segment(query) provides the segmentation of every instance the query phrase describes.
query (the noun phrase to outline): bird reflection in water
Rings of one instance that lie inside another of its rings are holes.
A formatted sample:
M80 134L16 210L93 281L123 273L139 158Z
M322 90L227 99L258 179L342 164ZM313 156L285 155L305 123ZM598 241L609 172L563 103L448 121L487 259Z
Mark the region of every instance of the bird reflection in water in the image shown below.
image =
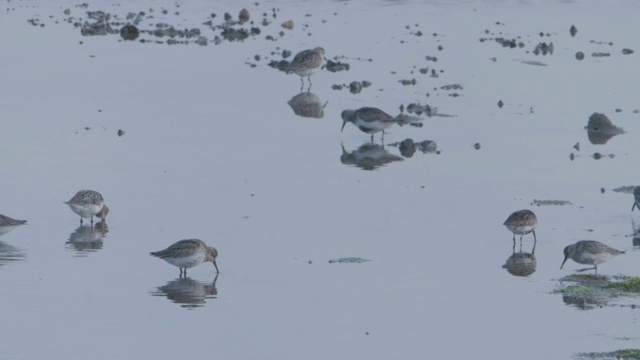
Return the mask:
M21 250L13 246L0 241L0 267L11 263L23 261L25 258L25 253Z
M71 233L69 239L66 243L68 249L77 252L78 256L85 256L89 253L102 249L103 245L103 239L105 238L108 231L107 225L104 220L90 226L79 226L75 231Z
M520 248L518 252L516 252L515 243L512 249L512 255L508 258L503 266L511 275L524 277L532 274L536 271L537 263L535 252L536 243L534 243L531 253L522 252L522 244L520 244Z
M632 245L635 246L640 246L640 225L636 224L634 220L632 218L632 224L631 222L633 232L632 239Z
M204 306L207 299L213 299L217 298L217 292L216 283L218 275L217 274L211 284L192 279L188 277L181 277L169 282L165 285L157 288L157 290L149 292L154 296L165 296L174 303L179 304L181 307L190 309Z
M342 164L355 166L365 170L372 170L396 161L403 161L402 157L392 154L385 150L384 146L372 143L365 143L356 150L351 152L347 152L342 144L342 154L340 158Z
M311 118L315 118L320 119L324 117L324 108L328 103L323 104L318 96L313 93L309 92L302 92L292 98L288 102L289 106L293 109L295 115L302 117Z

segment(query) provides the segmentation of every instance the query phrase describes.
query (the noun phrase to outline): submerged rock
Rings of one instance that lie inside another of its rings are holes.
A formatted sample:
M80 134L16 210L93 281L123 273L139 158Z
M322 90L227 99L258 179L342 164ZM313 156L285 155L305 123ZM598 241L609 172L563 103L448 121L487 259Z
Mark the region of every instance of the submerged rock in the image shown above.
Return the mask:
M326 69L331 72L347 71L350 69L350 65L347 63L336 62L329 59L325 65Z
M136 26L129 24L124 26L123 26L120 31L120 36L125 40L129 40L131 41L136 39L139 37L140 33L139 29Z
M618 127L614 125L610 119L606 115L599 113L593 113L589 118L588 124L586 128L587 129L589 141L593 144L604 144L610 140L614 136L625 133L623 129Z

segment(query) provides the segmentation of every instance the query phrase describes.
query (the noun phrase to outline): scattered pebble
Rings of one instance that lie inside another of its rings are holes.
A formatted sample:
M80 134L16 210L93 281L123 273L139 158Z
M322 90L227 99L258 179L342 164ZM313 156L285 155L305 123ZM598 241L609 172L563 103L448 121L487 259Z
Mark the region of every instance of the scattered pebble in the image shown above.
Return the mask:
M369 262L372 260L362 258L354 257L349 257L345 258L342 258L334 259L327 261L330 263L362 263Z
M573 146L578 152L580 149L580 143L578 142Z
M240 11L239 16L239 20L241 25L242 24L248 21L249 21L250 17L249 11L244 8Z
M281 26L286 29L289 30L293 29L294 25L294 22L292 20L288 20L288 21L282 23Z
M117 135L120 137L124 135L126 133L121 129L120 128L117 132Z
M363 87L361 83L357 81L354 81L350 83L349 87L349 91L353 94L357 94L361 92Z
M131 41L136 39L139 37L140 33L139 29L135 26L130 24L123 26L120 31L120 36L125 40L129 40Z
M583 60L585 56L583 52L579 51L578 51L575 56L577 60Z
M480 143L476 143L475 142L474 147L476 150L480 150L481 149L481 145Z
M576 27L573 24L570 29L570 33L572 37L576 37L574 36L576 35L578 31Z
M625 48L625 49L622 50L622 54L626 55L633 54L634 52L633 50Z
M499 108L502 108L504 105L503 101L501 100L499 100L497 104Z

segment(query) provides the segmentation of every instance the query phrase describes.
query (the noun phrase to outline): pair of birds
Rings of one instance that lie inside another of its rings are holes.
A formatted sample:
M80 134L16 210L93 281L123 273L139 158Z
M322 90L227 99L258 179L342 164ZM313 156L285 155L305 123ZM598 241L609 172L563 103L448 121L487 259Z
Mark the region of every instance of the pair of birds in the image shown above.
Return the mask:
M69 201L65 202L71 209L74 212L80 216L80 223L83 224L83 218L90 218L93 224L93 216L97 216L98 218L105 219L109 211L108 206L104 202L103 196L98 192L91 190L81 190L74 195ZM0 236L12 230L17 226L26 224L27 220L19 220L8 217L4 215L0 215Z
M187 269L198 265L204 262L213 262L217 272L218 270L216 260L218 253L216 249L208 246L202 240L196 239L185 239L177 242L165 249L160 251L149 253L152 255L162 259L175 266L179 267L181 276L187 274ZM84 218L91 218L92 224L94 215L104 220L109 210L102 195L98 192L91 190L81 190L71 199L66 204L70 206L71 210L81 217L81 225Z
M384 130L394 124L399 123L398 119L391 116L378 108L370 107L364 107L356 110L344 110L341 115L343 121L342 132L346 123L351 122L362 131L371 135L371 139L373 143L373 135L381 131L384 139ZM302 86L304 86L304 77L307 77L311 86L310 77L318 71L322 66L325 54L325 50L321 47L316 48L302 51L295 55L288 68L287 73L293 72L301 77Z
M593 265L597 275L597 265L605 262L625 252L617 250L597 241L589 240L581 240L564 248L564 258L560 270L569 258L580 264ZM520 242L522 242L522 238L525 234L532 233L534 237L534 243L537 242L535 231L537 224L537 219L535 214L529 210L520 210L511 214L503 224L514 234L513 239L515 248L515 236L520 234ZM589 270L590 268L583 270Z
M181 276L186 276L187 269L198 265L204 262L213 262L217 272L218 270L216 260L218 253L216 249L208 246L202 240L196 239L185 239L177 242L165 249L160 251L149 253L152 255L160 258L175 266L179 267ZM81 225L84 218L90 218L92 224L94 215L104 220L110 209L104 203L104 198L99 192L91 190L81 190L71 199L66 204L70 206L71 210L81 217Z

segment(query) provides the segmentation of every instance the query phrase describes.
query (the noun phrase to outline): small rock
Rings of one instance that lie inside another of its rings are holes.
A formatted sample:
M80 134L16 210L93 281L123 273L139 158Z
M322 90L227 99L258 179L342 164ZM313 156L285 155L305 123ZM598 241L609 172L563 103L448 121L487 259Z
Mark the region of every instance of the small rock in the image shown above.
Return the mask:
M633 50L625 48L625 49L622 50L622 54L626 55L633 54L634 52Z
M570 156L569 155L571 161L575 160L575 156L574 153L571 153Z
M368 81L364 80L363 82L362 80L362 84L363 88L367 88L372 85L372 83Z
M121 37L125 40L130 40L132 41L138 38L140 33L139 29L135 26L130 24L123 26L120 31L120 33Z
M480 143L476 143L475 142L474 147L476 150L480 150L481 146L481 145Z
M580 150L580 144L578 141L573 147L578 151Z
M570 29L570 33L573 38L577 33L578 31L577 29L573 24Z
M601 188L600 191L603 195L605 193L605 189L603 188Z
M117 135L120 137L124 135L126 133L121 129L120 128L117 132Z
M285 59L291 56L292 54L292 52L288 50L283 50L282 53L282 57Z
M575 56L577 60L583 60L585 55L584 54L583 52L579 51L578 51Z
M505 105L504 104L502 100L499 100L499 102L497 104L499 108L501 108Z
M601 159L603 156L603 155L597 152L593 154L593 158L597 160Z
M229 21L233 18L232 17L229 13L225 13L224 16L224 20L228 22Z
M249 11L244 8L240 11L239 16L239 20L241 24L246 22L249 21L250 17Z
M352 94L357 94L361 92L362 90L362 85L360 82L354 81L350 83L349 87Z
M288 20L288 21L282 23L281 26L286 29L289 30L291 30L294 26L294 22L292 20Z

